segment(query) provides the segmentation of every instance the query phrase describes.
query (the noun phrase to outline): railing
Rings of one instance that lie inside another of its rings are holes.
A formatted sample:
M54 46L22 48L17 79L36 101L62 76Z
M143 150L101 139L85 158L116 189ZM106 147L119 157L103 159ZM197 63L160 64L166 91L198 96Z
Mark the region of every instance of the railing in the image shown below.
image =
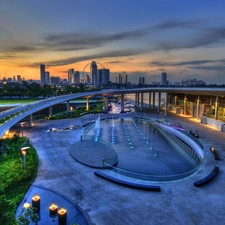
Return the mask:
M195 160L200 164L202 163L202 160L201 159L190 146L180 139L174 135L170 134L170 133L165 131L155 124L159 131L164 134L168 136L171 139L186 152Z
M142 174L129 171L118 168L105 163L105 166L112 169L111 170L111 171L116 173L130 178L142 180L147 181L168 181L179 180L187 177L193 174L198 171L201 167L201 165L200 165L192 170L191 170L187 172L182 173L173 175L164 175L146 174Z
M118 161L118 152L115 146L108 141L107 141L103 139L99 138L98 137L97 141L95 136L87 135L81 135L81 141L88 141L99 142L105 145L114 151L115 155L111 157L105 158L102 159L102 166L105 167L109 167L105 165L109 165L111 166L116 165L116 164Z

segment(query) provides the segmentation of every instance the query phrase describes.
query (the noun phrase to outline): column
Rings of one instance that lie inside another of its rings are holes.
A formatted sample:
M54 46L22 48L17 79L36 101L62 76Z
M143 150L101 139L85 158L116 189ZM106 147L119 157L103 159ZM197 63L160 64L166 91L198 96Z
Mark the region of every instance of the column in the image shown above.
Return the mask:
M166 93L165 102L165 108L164 115L167 116L168 106L168 93Z
M141 93L141 110L143 113L143 97L144 93Z
M187 109L187 95L185 93L184 100L184 115L188 114L186 113Z
M216 96L215 109L215 117L216 121L218 117L218 108L219 100L219 96Z
M137 100L138 96L136 92L135 94L135 105L137 108Z
M52 115L52 106L49 106L49 117L53 116Z
M67 102L67 112L71 111L70 110L70 104L68 100Z
M196 117L197 121L199 118L200 104L200 96L198 94L197 103L197 111L196 115L197 113Z
M86 98L86 109L88 112L89 108L89 98Z
M32 118L33 118L31 113L29 116L29 126L32 126Z
M124 110L124 94L121 94L121 111L123 114Z
M137 95L137 109L139 109L139 97L140 97L138 92Z
M153 92L153 102L152 109L155 109L155 92Z
M149 108L151 108L151 92L149 92Z
M175 95L174 105L177 106L177 103L178 97L179 96Z
M104 97L106 97L106 109L108 112L108 106L109 100L108 99L108 95Z
M161 106L161 92L159 92L158 95L158 112L160 112Z

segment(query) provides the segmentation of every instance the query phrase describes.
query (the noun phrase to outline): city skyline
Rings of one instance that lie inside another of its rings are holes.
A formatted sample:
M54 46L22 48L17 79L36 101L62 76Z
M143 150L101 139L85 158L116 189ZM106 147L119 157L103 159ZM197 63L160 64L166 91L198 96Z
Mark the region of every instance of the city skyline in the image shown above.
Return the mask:
M68 69L72 68L76 71L83 71L86 65L92 61L100 62L106 68L110 69L110 76L114 81L117 74L128 74L130 82L137 82L138 77L145 77L146 82L160 81L162 72L166 72L168 81L184 80L195 78L203 80L208 84L224 84L225 62L225 27L223 22L225 18L223 11L225 5L225 1L180 1L176 0L168 1L158 0L160 1L136 0L132 1L106 0L63 1L55 0L44 1L12 0L2 0L0 4L0 18L1 22L0 29L0 77L11 77L19 75L28 79L40 79L40 64L44 64L52 76L59 76L66 79L68 75ZM89 73L89 66L84 72Z

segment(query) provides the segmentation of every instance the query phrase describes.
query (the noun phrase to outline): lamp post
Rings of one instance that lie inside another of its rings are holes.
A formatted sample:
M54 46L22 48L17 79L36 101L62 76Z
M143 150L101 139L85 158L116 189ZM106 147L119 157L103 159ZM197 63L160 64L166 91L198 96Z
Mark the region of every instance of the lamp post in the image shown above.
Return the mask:
M24 169L25 171L26 167L26 150L30 148L28 147L25 147L21 148L21 151L23 155Z
M22 138L23 136L23 127L25 123L26 122L21 122L20 125L21 125L22 133Z

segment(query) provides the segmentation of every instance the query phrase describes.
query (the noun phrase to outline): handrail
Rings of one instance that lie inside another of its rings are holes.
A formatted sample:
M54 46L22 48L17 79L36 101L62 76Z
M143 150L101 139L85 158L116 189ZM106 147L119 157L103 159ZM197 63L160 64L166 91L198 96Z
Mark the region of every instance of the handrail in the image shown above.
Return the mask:
M81 135L81 141L95 141L99 142L107 146L114 151L115 155L111 157L105 158L102 159L102 165L104 168L106 164L111 166L116 165L116 164L118 161L118 152L115 146L108 141L104 139L100 138L99 138L96 140L96 137L91 135ZM106 167L108 167L107 165Z
M173 135L168 132L164 130L159 126L156 124L155 124L159 131L164 134L166 135L170 138L178 145L186 152L195 160L200 164L202 163L202 160L189 145L185 142L174 135Z
M172 175L163 175L149 174L137 173L130 171L121 169L117 167L113 166L110 165L105 163L105 166L109 167L114 172L121 175L136 179L148 181L166 181L179 180L187 177L193 174L198 171L201 167L201 165L198 166L192 170L183 173Z

